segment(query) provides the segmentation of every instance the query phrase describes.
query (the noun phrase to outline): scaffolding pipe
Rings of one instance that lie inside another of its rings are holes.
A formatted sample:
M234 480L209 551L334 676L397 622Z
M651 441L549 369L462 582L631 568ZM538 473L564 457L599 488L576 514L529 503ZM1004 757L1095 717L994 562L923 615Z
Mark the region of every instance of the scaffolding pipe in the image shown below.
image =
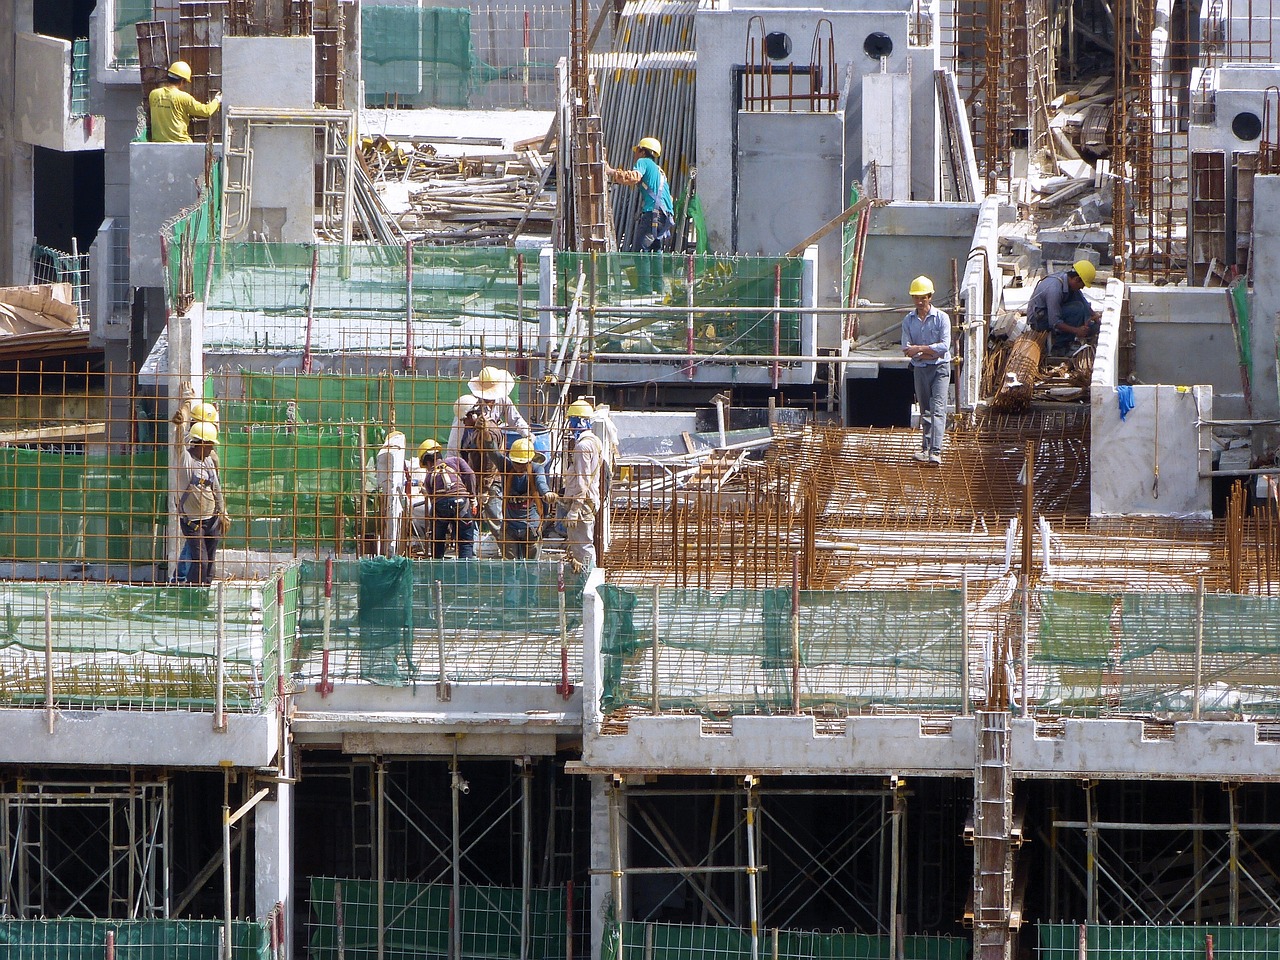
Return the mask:
M231 860L231 814L229 802L230 782L230 768L224 768L224 802L222 806L223 874L223 929L222 960L231 960L232 928L232 883Z
M800 647L800 597L799 584L800 552L793 553L791 592L791 614L790 618L791 638L791 683L792 715L800 715L800 668L801 664Z
M686 368L686 377L691 380L695 378L695 365L693 359L695 355L694 318L694 290L695 274L694 255L689 253L686 257L686 350L688 357Z
M1229 881L1229 924L1236 927L1239 923L1240 870L1239 865L1239 856L1240 834L1238 819L1237 785L1232 783L1227 785L1230 820L1228 877Z
M377 801L376 899L377 923L376 955L379 960L383 960L385 949L385 891L386 869L386 764L380 759L376 767Z
M519 960L528 960L530 941L530 908L532 884L532 839L531 782L530 757L524 757L521 762L521 803L522 837L522 889L520 925L520 949Z
M115 931L109 929L106 933L105 952L105 960L115 960Z
M609 818L611 869L611 892L614 914L620 921L623 915L622 892L623 871L621 862L620 815L620 784L616 777L611 780L609 791Z
M313 250L306 305L304 347L301 365L301 372L309 375L312 371L312 337L314 322L314 302L315 290L318 279L318 249Z
M750 928L750 960L759 960L759 913L755 835L755 810L752 789L756 780L753 776L744 777L744 786L746 790L746 842L748 861L747 873Z
M451 898L449 928L450 932L449 953L451 960L461 960L460 914L461 860L460 793L467 788L459 773L456 743L451 762Z
M660 601L658 584L653 584L652 589L652 604L653 608L651 646L651 713L656 716L661 713L660 698L660 669L659 665L660 633L659 610Z
M330 650L333 613L332 603L333 581L333 556L326 557L324 588L321 677L315 688L323 698L335 688L329 676L330 664Z
M900 893L901 863L901 822L902 804L901 783L895 775L891 780L892 792L892 805L890 817L890 875L888 925L890 937L890 956L896 960L899 954L898 948L897 923L898 904Z
M970 712L969 637L969 624L967 615L969 583L967 570L962 570L961 577L961 647L961 716L968 716Z
M1203 694L1203 646L1205 583L1205 578L1202 573L1197 579L1196 598L1195 640L1194 663L1194 697L1192 719L1197 722L1201 719L1201 705Z
M44 630L45 662L45 704L47 728L49 734L53 734L55 721L54 702L53 658L52 599L52 589L47 587L44 591Z
M413 256L414 240L406 240L405 245L406 273L406 300L404 369L409 372L415 371L416 366L413 335L413 298L414 294L413 275Z
M214 732L225 732L227 728L225 709L226 647L225 601L224 582L218 581L216 593L216 604L217 612L215 642L216 660L215 711L213 726Z
M436 686L436 692L438 700L448 702L451 698L451 686L446 673L445 637L443 587L442 581L436 580L434 586L434 596L436 612L436 633L438 664L438 680Z
M775 357L781 353L781 264L775 264L774 272L773 327L773 353ZM774 359L771 364L771 385L773 390L777 390L779 386L780 370L780 361Z
M568 637L566 595L566 585L564 573L565 564L562 560L557 567L557 586L558 620L560 640L560 682L555 690L567 701L572 694L574 688L569 679L568 656Z

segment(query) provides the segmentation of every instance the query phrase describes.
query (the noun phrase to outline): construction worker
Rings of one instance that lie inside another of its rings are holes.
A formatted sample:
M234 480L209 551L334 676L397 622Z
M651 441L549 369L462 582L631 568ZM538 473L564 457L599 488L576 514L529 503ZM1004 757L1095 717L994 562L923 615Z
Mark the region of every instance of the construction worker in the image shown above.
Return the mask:
M463 449L462 442L463 433L467 429L466 418L479 402L478 398L469 393L461 396L454 401L453 407L454 419L446 446L446 455L451 456L462 456Z
M1037 284L1028 303L1027 311L1028 323L1032 330L1051 332L1051 354L1066 354L1076 338L1086 339L1098 330L1101 312L1093 310L1082 289L1092 285L1097 270L1089 260L1078 260L1070 268L1048 275Z
M950 320L947 314L933 306L934 284L928 276L918 276L910 284L909 293L915 305L902 322L901 346L913 374L915 393L920 412L921 446L913 455L916 460L934 465L941 465L946 425L947 407L951 368L951 333Z
M452 538L456 535L458 559L476 559L476 529L474 500L476 496L476 477L470 466L460 457L444 456L440 442L429 438L421 443L418 449L419 464L425 472L423 483L423 493L428 505L428 515L433 518L432 531L432 557L442 559Z
M165 82L149 93L150 141L161 143L192 143L188 125L192 118L209 118L220 108L221 94L217 93L209 103L202 103L185 90L183 86L190 83L192 78L191 68L185 61L177 60L170 64Z
M174 581L181 583L207 585L212 582L214 562L218 546L229 525L214 449L219 442L217 425L206 421L192 423L187 433L187 442L180 452L176 470L175 506L184 540Z
M576 569L589 571L596 563L594 540L595 520L601 504L601 475L604 457L602 444L591 430L593 407L587 400L580 398L570 404L566 412L568 428L571 438L570 463L565 477L563 498L566 508L564 520L567 538L567 550L571 561Z
M508 455L503 480L504 495L503 499L504 519L501 541L503 559L527 559L534 560L538 558L544 512L553 508L558 497L550 490L544 467L546 456L536 449L533 440L521 437L513 442Z
M672 234L674 227L674 209L668 179L658 163L662 150L661 143L655 137L643 137L633 148L634 166L630 171L606 167L606 174L612 182L641 190L641 216L627 249L637 253L661 253L664 243ZM653 292L662 292L663 276L661 257L639 257L637 264L637 290L641 295Z
M472 395L476 398L474 409L485 418L507 428L514 429L527 438L530 434L530 427L510 397L515 381L509 372L497 366L486 366L468 384Z

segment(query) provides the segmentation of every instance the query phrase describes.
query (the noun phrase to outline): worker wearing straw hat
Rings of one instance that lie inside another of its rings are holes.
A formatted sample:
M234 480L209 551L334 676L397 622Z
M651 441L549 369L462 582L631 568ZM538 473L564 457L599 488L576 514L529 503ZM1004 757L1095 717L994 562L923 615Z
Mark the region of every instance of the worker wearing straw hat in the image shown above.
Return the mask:
M486 366L468 384L471 393L477 400L476 407L480 415L505 427L517 430L524 436L530 436L530 427L510 397L515 381L509 372L497 366Z
M179 524L184 540L175 577L176 582L203 585L211 584L216 553L227 526L226 506L220 482L214 448L219 443L217 426L207 420L192 423L187 433L187 444L182 448L177 465L175 498Z

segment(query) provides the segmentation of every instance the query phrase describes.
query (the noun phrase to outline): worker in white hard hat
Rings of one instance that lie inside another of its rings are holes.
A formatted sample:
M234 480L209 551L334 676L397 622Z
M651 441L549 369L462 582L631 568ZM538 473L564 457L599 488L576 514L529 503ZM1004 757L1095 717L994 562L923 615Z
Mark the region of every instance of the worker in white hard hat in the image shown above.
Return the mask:
M930 278L922 275L912 281L908 291L914 305L901 324L901 346L912 373L921 429L921 446L913 455L916 460L936 466L941 464L945 434L951 367L951 322L947 314L933 305L934 285Z
M504 517L500 540L503 559L537 559L542 533L543 516L554 506L557 498L550 488L544 467L547 459L530 438L519 438L513 442L507 456L503 479L503 501Z
M423 481L423 491L432 528L432 543L431 556L435 559L443 559L451 542L456 535L458 560L475 559L477 535L475 517L476 477L468 464L462 458L443 455L443 449L436 439L428 438L419 445L418 452L419 465L425 473Z
M503 427L516 430L523 436L530 436L529 424L520 413L510 396L515 384L514 377L505 369L495 366L485 366L468 384L471 394L477 399L474 408L481 415Z
M601 477L604 461L602 441L590 430L594 411L591 403L582 397L570 403L566 413L568 429L571 438L570 461L564 478L563 499L565 509L566 547L570 558L576 569L589 571L596 563L594 543L595 521L602 502Z
M219 442L217 425L207 421L195 421L187 430L186 444L177 458L174 503L184 541L175 577L175 582L198 585L211 584L217 548L229 525L214 449Z
M454 418L445 448L447 456L463 456L462 440L464 432L467 428L466 419L479 402L478 398L468 392L457 398L453 405L453 414Z
M635 253L660 254L667 239L671 237L674 227L673 203L668 179L658 163L662 152L662 145L656 138L648 136L639 140L633 149L634 165L629 171L606 167L606 174L611 181L625 186L639 188L641 192L641 211L639 220L628 243L628 250ZM661 257L645 257L637 258L637 292L642 295L662 291L663 281Z
M199 101L183 87L192 81L192 70L185 61L176 60L169 66L166 80L151 92L148 98L150 122L149 127L151 141L161 143L191 143L189 124L192 118L209 118L220 108L222 94L218 93L207 103Z
M1076 339L1086 339L1098 331L1101 313L1093 309L1083 292L1095 280L1096 268L1089 260L1077 260L1070 268L1047 275L1037 284L1028 303L1027 312L1028 324L1032 330L1051 332L1050 352L1059 355L1067 353Z

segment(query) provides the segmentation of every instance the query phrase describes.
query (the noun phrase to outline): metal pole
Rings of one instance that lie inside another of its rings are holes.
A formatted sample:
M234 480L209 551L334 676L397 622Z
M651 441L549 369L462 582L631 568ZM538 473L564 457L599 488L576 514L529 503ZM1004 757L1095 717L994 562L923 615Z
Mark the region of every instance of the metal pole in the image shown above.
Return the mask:
M901 785L899 779L895 776L890 779L893 793L890 820L890 879L888 920L890 939L890 958L898 958L898 926L897 919L901 874L901 824L902 804Z
M232 928L232 883L231 860L231 811L229 802L230 780L231 768L224 768L224 802L222 807L223 859L223 903L224 917L223 934L224 940L222 957L226 960L231 960Z
M386 866L386 766L384 761L379 759L376 770L377 792L377 837L376 864L377 876L376 887L377 929L376 954L379 960L383 960L385 949L385 890Z
M224 581L217 584L216 601L217 614L216 627L216 669L215 714L213 728L216 732L224 732L227 728L225 712L225 666L226 638Z
M1030 715L1028 700L1028 680L1027 675L1030 620L1030 595L1029 578L1024 578L1022 594L1022 637L1020 657L1020 690L1019 699L1020 715L1025 717Z
M750 960L759 960L759 912L757 878L758 869L756 861L755 834L755 810L753 792L755 780L751 775L744 778L746 792L746 842L748 862L747 872L751 946Z
M105 954L105 960L115 960L115 931L109 929L106 933Z
M623 919L622 888L623 873L621 859L620 787L619 779L613 778L609 791L609 817L611 860L611 892L614 908L614 914L620 925Z
M47 727L48 733L53 734L55 721L54 702L53 657L52 601L52 588L46 588L44 592L44 629L45 651L45 703Z
M1229 922L1233 927L1239 924L1240 873L1239 866L1239 851L1240 835L1238 819L1237 791L1235 784L1228 784L1228 794L1230 821L1229 846L1230 851L1228 868L1229 886Z
M660 698L660 662L659 658L660 644L660 631L659 608L660 604L659 587L655 583L652 587L652 607L653 605L651 648L651 711L654 716L659 715L661 711Z
M563 561L558 564L557 571L557 591L560 645L560 655L561 675L560 682L556 689L563 699L568 700L572 694L574 688L569 679L568 656L568 636L566 598L565 565Z
M1096 895L1097 877L1098 833L1095 821L1093 783L1086 781L1084 785L1086 792L1086 810L1087 822L1086 831L1087 853L1086 866L1087 870L1086 879L1086 922L1092 924L1097 923L1097 902Z
M408 239L405 244L406 272L406 291L405 342L404 369L409 372L415 370L416 362L414 347L413 326L413 299L414 295L413 272L413 255L414 241Z
M791 593L791 685L792 715L799 715L801 706L800 687L800 670L801 664L799 626L799 579L800 553L796 552L793 556Z
M524 757L522 763L521 775L522 857L522 895L520 927L520 960L528 960L530 940L530 908L532 881L532 841L531 780L530 757Z
M969 627L967 615L968 597L968 576L967 571L962 571L961 588L961 642L962 646L961 657L961 716L968 716L970 712L970 699L969 650Z
M436 580L434 592L436 612L436 633L438 660L438 680L436 686L437 700L446 701L451 700L451 686L448 679L446 669L443 586L442 581Z
M332 556L326 558L325 571L323 611L323 628L321 677L316 687L317 691L324 697L334 689L329 675L330 661L330 651L332 620L333 567L334 563Z
M686 375L691 381L695 375L695 366L693 358L695 354L694 315L694 287L695 265L694 254L689 254L686 258L686 348L687 356Z
M1203 574L1198 577L1196 595L1195 643L1194 666L1194 687L1193 720L1198 722L1201 718L1201 705L1203 693L1203 647L1205 588L1205 578Z
M341 880L336 880L334 886L335 923L336 927L336 960L345 960L345 914L342 896L342 884Z
M318 249L313 251L307 296L304 347L301 365L301 373L306 374L312 373L312 334L314 323L314 298L318 275Z
M452 835L451 858L452 877L450 925L450 960L461 960L460 941L460 893L461 883L460 860L461 852L460 829L460 795L463 785L458 769L456 746L451 762L451 801Z
M781 263L776 263L774 270L773 352L775 357L780 354L781 338L780 319L781 291ZM779 387L780 377L780 362L775 359L771 365L771 381L772 389L776 391Z

